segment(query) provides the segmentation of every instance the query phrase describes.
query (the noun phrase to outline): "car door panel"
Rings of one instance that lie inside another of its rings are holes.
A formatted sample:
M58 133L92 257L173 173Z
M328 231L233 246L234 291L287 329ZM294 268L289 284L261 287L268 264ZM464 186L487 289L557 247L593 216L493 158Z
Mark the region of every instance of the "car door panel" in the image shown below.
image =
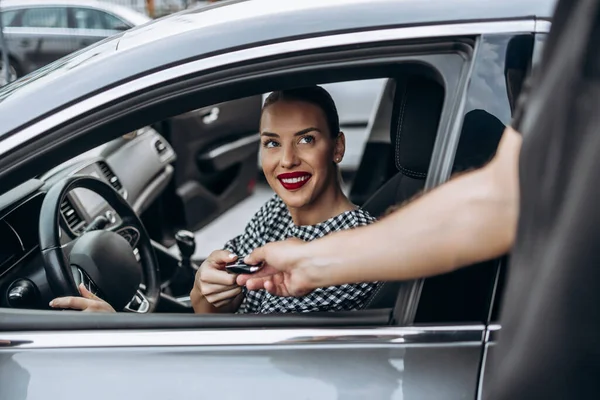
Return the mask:
M242 398L285 399L471 399L475 396L481 352L482 326L470 330L454 329L423 331L417 328L389 328L358 330L276 330L169 332L128 332L109 347L102 346L112 336L96 332L72 333L66 348L16 348L0 350L0 398L46 398L79 399L84 392L89 399L121 398L160 399L169 398L186 399L211 398L234 399ZM162 345L148 345L154 336L162 336ZM26 336L2 335L16 342ZM52 342L52 334L47 335L39 344ZM68 376L70 385L55 385ZM53 342L56 346L63 340L56 334ZM97 343L89 347L80 347L93 340ZM131 344L117 349L127 341ZM109 381L110 385L97 384Z
M262 97L259 95L223 103L195 110L175 117L167 121L167 128L165 134L177 155L174 183L172 190L176 202L182 213L183 226L196 231L248 196L253 192L257 171L259 141L258 132Z

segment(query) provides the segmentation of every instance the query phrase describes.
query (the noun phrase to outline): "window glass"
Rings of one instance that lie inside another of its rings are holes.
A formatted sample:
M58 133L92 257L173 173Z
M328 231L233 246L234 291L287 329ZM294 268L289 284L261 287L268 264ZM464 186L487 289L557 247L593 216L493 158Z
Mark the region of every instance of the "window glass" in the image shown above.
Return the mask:
M532 58L533 34L515 35L483 35L479 44L478 58L474 61L473 69L466 100L466 112L464 116L460 139L455 155L452 173L456 174L482 167L493 158L505 128L506 124L510 123L515 105L523 88L524 79L527 75ZM496 285L499 265L503 259L499 258L460 269L451 273L425 279L414 323L420 324L463 323L485 323L489 320L490 310ZM499 287L496 293L502 293Z
M102 19L105 29L116 30L123 30L125 27L130 28L132 27L131 24L127 23L119 18L118 18L111 14L103 12L101 12Z
M112 15L102 11L89 8L73 8L73 16L75 27L81 29L119 30L121 30L125 27L131 27L120 19Z
M75 28L84 29L105 29L102 23L101 12L93 9L83 8L74 8L73 13L74 24Z
M67 15L66 8L60 8L56 7L54 8L33 8L25 10L23 15L22 24L23 27L48 28L67 28Z
M9 27L13 26L12 24L14 23L15 17L19 11L20 10L11 10L9 11L2 11L1 16L2 14L2 23L4 27Z

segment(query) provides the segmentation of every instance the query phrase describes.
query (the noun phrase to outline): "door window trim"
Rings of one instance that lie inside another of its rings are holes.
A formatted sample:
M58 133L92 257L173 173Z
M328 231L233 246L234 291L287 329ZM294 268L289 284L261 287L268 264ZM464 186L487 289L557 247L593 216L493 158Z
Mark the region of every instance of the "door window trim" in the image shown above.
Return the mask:
M48 116L0 140L0 156L12 151L22 144L41 135L70 120L75 116L89 112L110 102L152 86L200 72L241 62L303 51L341 46L400 40L450 37L454 36L477 35L484 33L501 33L527 31L532 32L535 28L535 20L525 20L496 22L452 24L433 26L421 26L339 34L329 36L309 38L277 43L230 52L174 66L121 84L113 88L85 99L52 113Z
M463 326L405 327L318 329L242 329L220 330L142 330L136 329L112 331L97 331L17 332L0 333L0 348L39 349L74 348L138 347L159 346L197 346L278 345L331 345L335 344L390 345L423 345L457 343L480 346L484 340L485 326L481 324Z

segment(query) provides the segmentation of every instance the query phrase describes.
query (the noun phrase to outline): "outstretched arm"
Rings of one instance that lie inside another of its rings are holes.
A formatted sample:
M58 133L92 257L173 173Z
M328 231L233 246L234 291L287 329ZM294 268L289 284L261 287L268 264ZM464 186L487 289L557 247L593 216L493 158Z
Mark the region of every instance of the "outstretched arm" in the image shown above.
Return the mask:
M255 275L238 277L238 284L245 284L252 290L263 288L278 295L300 295L315 288L341 284L374 281L405 280L440 274L468 265L499 256L509 251L514 241L519 210L518 161L522 137L510 128L506 128L496 156L483 168L460 176L426 194L370 226L335 233L309 243L287 242L272 243L258 249L245 259L250 263L265 262L265 268Z

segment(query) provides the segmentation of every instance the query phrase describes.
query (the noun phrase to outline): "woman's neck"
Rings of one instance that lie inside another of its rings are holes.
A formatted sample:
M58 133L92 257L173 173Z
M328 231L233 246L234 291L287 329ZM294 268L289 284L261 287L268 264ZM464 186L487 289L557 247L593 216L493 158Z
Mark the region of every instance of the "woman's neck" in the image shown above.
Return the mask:
M342 213L356 209L356 208L345 195L338 184L331 185L331 189L325 192L315 201L309 205L301 208L288 208L290 212L293 221L295 225L315 225Z

